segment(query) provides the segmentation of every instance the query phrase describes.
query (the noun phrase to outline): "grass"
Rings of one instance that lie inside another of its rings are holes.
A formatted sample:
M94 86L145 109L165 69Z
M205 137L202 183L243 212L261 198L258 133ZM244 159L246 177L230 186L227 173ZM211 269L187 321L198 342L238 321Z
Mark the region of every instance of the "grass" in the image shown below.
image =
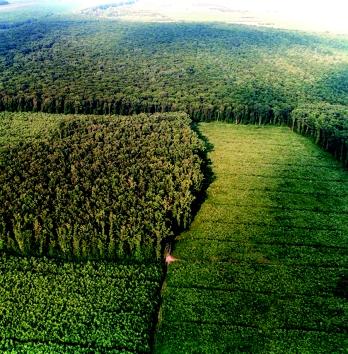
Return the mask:
M207 191L207 197L190 228L178 236L173 255L179 260L169 265L163 296L155 348L157 353L206 353L237 352L268 353L344 353L348 345L347 333L348 309L347 301L348 249L348 173L330 156L318 148L313 142L282 127L237 126L220 123L200 123L200 130L213 146L210 157L215 178Z

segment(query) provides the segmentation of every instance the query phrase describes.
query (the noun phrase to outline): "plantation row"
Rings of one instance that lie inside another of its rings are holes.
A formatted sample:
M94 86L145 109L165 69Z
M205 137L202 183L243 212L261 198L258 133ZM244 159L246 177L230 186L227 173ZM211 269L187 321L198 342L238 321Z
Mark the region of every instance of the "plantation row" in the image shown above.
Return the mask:
M190 127L190 121L186 114L159 114L150 116L143 114L135 117L84 117L62 118L59 128L54 130L46 137L11 146L2 153L0 176L0 236L1 246L4 250L24 255L46 255L68 259L122 259L130 257L138 260L160 258L164 240L172 235L174 230L189 225L191 214L191 207L202 181L200 152L202 145Z
M38 353L47 352L64 353L103 352L120 353L149 352L153 319L155 314L162 275L162 267L160 263L141 265L120 265L102 262L72 263L61 263L47 259L9 257L1 254L0 282L2 287L0 298L0 351Z
M290 120L291 107L283 109L274 109L268 105L248 105L232 102L228 105L221 104L220 107L202 102L198 103L184 102L180 104L168 102L148 102L144 100L130 98L125 95L119 94L120 97L111 97L104 100L95 98L89 99L78 99L70 100L67 98L58 96L44 99L43 102L40 97L26 96L2 96L0 92L0 111L7 111L14 112L18 111L29 112L42 112L59 114L118 115L128 115L137 114L145 112L150 113L157 113L183 111L187 112L195 121L206 121L221 120L244 124L277 124L288 123Z

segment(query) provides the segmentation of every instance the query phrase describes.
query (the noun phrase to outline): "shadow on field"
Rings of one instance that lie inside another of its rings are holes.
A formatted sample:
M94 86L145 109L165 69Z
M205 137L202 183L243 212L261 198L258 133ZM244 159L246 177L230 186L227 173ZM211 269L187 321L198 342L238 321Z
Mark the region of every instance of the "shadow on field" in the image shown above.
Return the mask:
M207 155L214 150L214 145L210 143L207 137L203 135L198 126L197 123L193 123L192 126L193 131L197 134L199 138L203 143L204 148L199 153L199 155L202 160L202 165L203 179L202 188L198 195L195 196L196 198L192 206L192 217L191 222L193 221L196 215L200 209L202 205L207 198L207 190L211 184L216 178L212 169L212 162Z
M216 178L213 172L212 167L212 163L208 156L209 153L214 150L214 146L209 142L208 138L203 135L199 128L197 123L192 123L191 127L192 129L203 143L203 148L197 152L198 155L202 161L201 168L203 175L203 179L202 186L199 192L194 195L195 199L191 206L191 218L188 225L179 227L178 225L174 225L173 229L173 233L174 237L172 236L165 240L163 245L164 249L163 250L165 254L170 253L174 247L172 247L176 237L185 230L189 228L190 225L199 211L202 205L207 198L207 190L210 185Z
M166 239L163 244L163 250L162 254L166 255L172 253L173 247L175 243L175 238L181 233L185 230L189 228L190 225L199 211L202 205L207 198L207 190L210 185L216 178L213 172L212 167L212 163L208 156L209 153L214 150L214 146L209 141L207 137L203 135L199 128L197 123L193 122L191 126L192 130L196 133L198 137L203 143L203 149L199 150L197 154L201 158L202 162L201 167L203 175L203 178L201 190L195 195L195 199L191 207L191 218L189 224L184 227L174 226L173 231L173 236Z
M190 223L193 221L196 215L207 198L207 190L210 185L216 178L212 169L212 163L208 156L208 155L214 148L213 144L210 143L207 137L203 135L198 126L197 123L193 123L191 127L192 129L203 143L203 149L198 152L198 154L202 161L202 165L201 165L203 176L202 188L199 193L195 195L195 200L192 205L191 210L191 218ZM168 255L170 255L175 247L176 237L191 225L189 224L185 227L178 227L173 230L174 236L164 240L162 252L166 260ZM160 319L159 318L160 309L162 304L162 299L158 304L155 314L158 315L154 317L153 322L152 330L150 333L151 352L154 352L155 338ZM162 289L167 273L167 263L163 261L163 266Z
M348 273L342 275L337 284L337 286L335 290L334 291L334 295L348 300Z

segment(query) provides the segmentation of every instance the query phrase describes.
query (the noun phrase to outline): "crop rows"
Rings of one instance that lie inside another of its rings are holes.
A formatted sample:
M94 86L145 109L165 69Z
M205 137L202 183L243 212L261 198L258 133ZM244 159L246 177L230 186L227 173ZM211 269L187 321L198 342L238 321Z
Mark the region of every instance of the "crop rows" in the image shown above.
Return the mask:
M74 263L63 263L47 259L23 258L1 255L0 281L2 289L0 296L0 349L23 348L33 342L39 344L33 346L33 350L45 345L53 350L60 345L74 346L84 348L94 348L98 350L121 350L149 352L151 327L158 300L158 293L162 277L162 268L160 264L137 265L88 262L84 264Z
M192 287L223 290L235 290L254 293L277 293L279 296L297 294L311 296L332 296L336 293L337 285L340 281L347 273L346 267L309 267L306 265L293 265L295 266L265 264L258 262L253 263L249 262L240 262L236 264L224 262L200 262L194 261L191 263L178 261L171 271L168 277L168 282L169 286L178 287Z
M213 324L196 322L183 322L181 321L164 323L159 334L159 340L162 344L157 347L159 353L163 352L172 353L188 353L193 352L193 349L200 353L212 353L216 354L225 353L300 353L314 353L327 354L327 348L331 348L334 353L343 353L346 347L346 335L312 331L298 330L274 330L271 332L264 331L254 327L239 326L221 323L217 324Z
M315 331L341 333L347 333L348 309L344 299L333 297L329 298L302 296L293 294L283 297L276 293L268 294L262 294L254 292L247 293L245 292L190 288L178 288L168 287L167 292L167 300L162 308L162 315L169 321L184 321L217 324L221 323L254 327L267 330L275 328L282 329L305 329Z
M348 211L348 195L342 195L333 196L327 201L326 194L318 192L319 193L301 193L297 194L289 192L279 192L272 190L252 189L254 190L224 189L225 193L215 194L210 190L208 202L214 204L218 204L247 206L250 205L274 208L300 209L312 211L320 211L330 213L344 213ZM325 205L320 206L318 210L318 200L326 200ZM288 200L288 205L284 206L284 199Z
M347 241L348 229L347 198L348 194L347 173L328 154L321 151L312 143L284 128L234 126L211 124L200 124L201 132L206 135L212 145L210 155L214 177L207 191L207 198L190 227L177 238L174 255L177 259L169 268L163 294L164 299L161 309L161 318L156 344L157 353L192 352L212 353L229 352L278 353L291 352L322 353L333 352L342 354L347 346L348 320L347 292L348 262Z
M207 203L207 205L202 213L197 217L192 225L193 230L194 228L205 220L210 222L221 223L229 225L233 225L234 219L247 224L260 223L264 225L276 226L280 224L285 227L290 227L294 225L305 228L319 228L348 231L348 226L345 222L347 218L347 215L342 213L337 215L334 214L330 215L318 212L313 212L306 210L302 211L285 209L286 210L278 209L264 208L249 206L236 206L233 208L228 208L223 205L218 206ZM254 212L257 208L257 213Z
M348 247L336 248L318 247L307 245L300 246L287 244L283 245L276 245L272 243L266 244L258 244L254 242L250 247L250 239L246 239L243 244L243 241L235 242L221 242L221 240L184 240L178 244L177 251L180 251L181 260L193 261L196 260L217 260L220 262L232 262L230 263L251 262L266 264L301 265L331 267L339 266L344 267L348 264Z

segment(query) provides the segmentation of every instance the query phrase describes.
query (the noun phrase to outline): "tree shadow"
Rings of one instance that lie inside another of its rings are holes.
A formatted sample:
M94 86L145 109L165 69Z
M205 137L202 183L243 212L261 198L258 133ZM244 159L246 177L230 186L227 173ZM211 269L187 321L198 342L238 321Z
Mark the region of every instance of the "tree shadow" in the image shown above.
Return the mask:
M194 194L195 199L191 206L191 217L189 223L185 226L173 225L173 235L170 237L164 240L162 253L164 256L164 258L172 253L176 242L175 238L190 227L190 225L196 216L200 209L203 204L208 197L207 190L211 184L216 178L213 171L212 166L212 161L208 156L210 152L214 150L214 145L210 143L208 139L200 130L197 123L193 122L191 126L192 130L196 133L198 137L203 143L203 148L198 151L197 153L201 160L201 168L203 175L203 179L201 188L198 192Z
M348 273L342 275L341 276L334 291L334 295L337 297L340 297L348 300Z
M167 259L171 254L175 246L177 236L189 227L192 222L199 211L202 205L207 198L207 190L212 182L216 179L212 167L212 162L208 156L210 152L214 150L214 145L210 143L208 139L200 130L197 123L193 122L191 126L192 130L196 133L198 137L203 143L203 149L198 150L198 155L202 161L201 168L203 175L202 187L199 192L194 195L195 199L191 207L191 218L190 222L186 227L182 226L174 225L173 230L173 236L163 240L162 249L162 255L164 255L164 260L162 264L163 268L162 289L166 278L168 269ZM159 318L155 316L153 320L153 328L150 334L151 351L153 352L155 347L155 338L158 328L160 322ZM156 315L160 314L160 309L162 305L162 299L158 303Z
M204 201L208 198L207 194L207 190L212 182L216 179L212 167L212 161L208 156L210 152L214 150L214 145L210 143L208 139L200 130L197 122L192 122L191 127L198 137L203 144L203 148L198 150L197 154L201 160L201 170L203 174L203 179L201 187L199 191L194 194L195 198L191 206L191 217L187 225L179 225L174 223L172 227L173 232L171 236L163 240L162 249L162 253L165 256L171 253L172 249L172 245L175 241L175 239L179 234L188 229L190 225L199 211Z
M202 167L203 178L202 187L198 194L195 195L195 200L193 203L191 208L192 212L192 222L205 200L208 198L207 194L207 190L211 184L211 183L215 181L216 177L214 174L212 167L212 162L208 155L214 150L214 146L202 132L199 128L197 123L193 123L192 126L193 131L197 134L198 138L203 142L203 149L198 152L199 156L202 161L201 169Z

